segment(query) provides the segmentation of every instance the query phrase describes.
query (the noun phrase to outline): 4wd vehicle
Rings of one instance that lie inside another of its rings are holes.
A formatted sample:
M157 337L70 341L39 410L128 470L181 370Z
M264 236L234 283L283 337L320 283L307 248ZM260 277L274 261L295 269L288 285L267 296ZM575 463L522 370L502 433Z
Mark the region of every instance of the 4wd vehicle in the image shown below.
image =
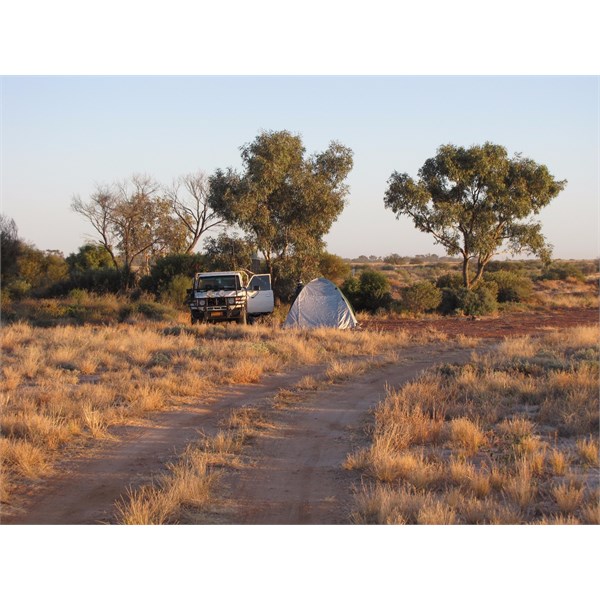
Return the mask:
M245 324L259 316L272 313L274 308L274 299L271 284L271 278L269 274L255 274L244 286L245 273L234 271L229 272L219 272L197 273L194 278L190 296L191 323L234 321L240 324Z

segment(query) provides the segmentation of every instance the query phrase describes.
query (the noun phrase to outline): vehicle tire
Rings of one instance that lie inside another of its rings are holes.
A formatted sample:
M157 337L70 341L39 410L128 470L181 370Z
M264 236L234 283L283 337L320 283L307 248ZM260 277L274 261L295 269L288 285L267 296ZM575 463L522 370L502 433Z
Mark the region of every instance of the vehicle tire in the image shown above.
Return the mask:
M240 316L237 320L238 325L246 325L247 323L247 312L246 308L243 308L240 314Z
M198 318L197 320L192 314L191 320L191 324L192 326L196 324L198 322Z

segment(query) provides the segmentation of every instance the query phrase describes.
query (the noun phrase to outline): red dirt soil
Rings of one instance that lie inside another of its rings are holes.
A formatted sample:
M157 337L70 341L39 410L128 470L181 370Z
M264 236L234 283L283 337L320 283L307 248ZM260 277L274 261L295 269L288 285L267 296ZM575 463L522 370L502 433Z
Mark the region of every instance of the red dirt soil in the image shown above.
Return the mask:
M363 328L368 330L391 331L396 330L412 332L428 329L445 333L451 337L461 335L478 338L499 339L509 336L528 335L534 335L550 328L560 329L577 326L598 325L600 321L600 314L597 308L569 308L540 312L516 313L505 313L498 317L483 317L474 319L466 317L448 317L440 319L371 319L362 324Z

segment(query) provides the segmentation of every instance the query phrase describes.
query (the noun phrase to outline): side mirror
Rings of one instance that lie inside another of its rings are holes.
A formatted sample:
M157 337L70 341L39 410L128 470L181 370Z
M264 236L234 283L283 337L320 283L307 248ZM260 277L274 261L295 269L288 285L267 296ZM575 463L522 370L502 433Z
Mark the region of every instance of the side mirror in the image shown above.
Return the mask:
M253 290L256 291L260 291L260 287L259 285L255 285L254 287L253 285Z

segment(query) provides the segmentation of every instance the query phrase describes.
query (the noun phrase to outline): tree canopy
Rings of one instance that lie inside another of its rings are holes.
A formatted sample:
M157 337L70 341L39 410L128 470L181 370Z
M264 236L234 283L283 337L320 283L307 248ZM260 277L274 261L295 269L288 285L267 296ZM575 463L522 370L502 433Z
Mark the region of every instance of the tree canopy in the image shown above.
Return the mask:
M260 134L250 143L241 147L243 172L239 173L230 168L226 170L218 169L210 179L209 206L231 225L239 227L263 256L268 270L277 277L277 263L289 263L291 259L303 262L307 256L318 256L323 248L323 238L343 209L348 187L344 182L353 165L352 150L334 141L325 151L306 157L301 137L286 131L268 131Z
M144 260L148 262L150 258L170 253L183 251L188 246L190 233L180 218L173 214L173 202L162 195L160 185L148 176L134 175L128 180L108 186L98 186L87 203L77 196L73 198L71 208L88 220L99 235L99 242L109 254L115 269L122 271L125 288L130 286L132 275L132 267L135 261Z
M541 232L541 225L529 218L536 214L564 189L566 181L557 181L545 166L516 154L511 158L504 147L487 142L466 148L449 144L441 146L434 157L427 159L419 171L417 182L405 173L394 172L389 179L383 203L395 213L397 218L403 215L409 216L420 231L432 234L436 242L442 245L450 256L461 255L463 262L463 284L468 290L481 280L485 267L496 253L504 246L513 253L527 251L546 259L550 257L550 248ZM473 275L470 268L471 261L475 261L476 269Z
M166 197L170 200L173 212L183 226L186 233L183 252L191 255L198 242L205 232L222 224L223 220L210 210L208 203L208 193L209 187L208 178L202 171L180 176L166 192Z

